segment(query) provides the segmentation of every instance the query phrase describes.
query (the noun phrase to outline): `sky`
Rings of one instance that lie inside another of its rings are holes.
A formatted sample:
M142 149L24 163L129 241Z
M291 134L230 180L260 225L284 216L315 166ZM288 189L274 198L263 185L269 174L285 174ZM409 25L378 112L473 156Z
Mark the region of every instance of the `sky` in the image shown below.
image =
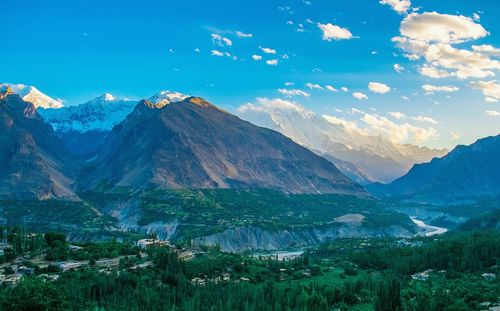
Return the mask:
M162 90L170 90L203 97L223 108L233 112L243 104L281 99L301 105L319 115L329 115L336 122L361 129L373 135L384 135L396 142L450 148L458 144L468 144L481 137L500 134L500 39L500 5L493 0L369 0L349 1L345 0L161 1L58 1L7 1L8 11L0 21L5 34L0 42L0 82L31 84L51 97L63 100L65 105L77 105L106 92L119 97L147 98Z

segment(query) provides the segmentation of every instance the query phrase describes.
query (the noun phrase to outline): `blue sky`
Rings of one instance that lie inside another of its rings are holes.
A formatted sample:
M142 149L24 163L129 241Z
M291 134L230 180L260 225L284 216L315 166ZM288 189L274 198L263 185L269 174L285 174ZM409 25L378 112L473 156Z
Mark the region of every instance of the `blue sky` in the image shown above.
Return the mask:
M460 143L469 143L478 138L500 133L500 101L498 87L499 27L500 6L492 0L469 1L465 0L434 1L385 0L394 4L402 4L403 9L374 0L352 1L313 0L275 1L265 0L245 1L8 1L8 14L2 14L2 24L5 34L0 44L0 58L4 60L0 72L0 81L33 85L48 95L65 100L66 105L78 104L105 92L131 98L144 98L166 89L204 97L215 104L232 111L243 104L256 102L256 98L281 98L298 103L319 114L333 115L343 122L351 122L375 134L391 135L395 131L409 131L408 137L397 141L448 148ZM398 46L393 37L398 37L424 43L425 47ZM308 96L286 96L284 90L306 92ZM442 52L448 47L453 49L451 54L428 55L436 48ZM460 58L460 50L475 53L476 61L470 57ZM352 96L355 91L369 97L361 100ZM380 84L390 87L390 91L383 94ZM369 82L381 83L372 87L379 93L368 88ZM453 33L438 33L449 26ZM434 73L421 74L422 68L427 68ZM261 48L274 50L275 54L266 53ZM403 68L399 74L395 69L395 64ZM333 86L338 92L328 90L327 86ZM475 72L476 65L482 68L481 72ZM429 77L438 74L443 78ZM407 31L402 33L403 23Z

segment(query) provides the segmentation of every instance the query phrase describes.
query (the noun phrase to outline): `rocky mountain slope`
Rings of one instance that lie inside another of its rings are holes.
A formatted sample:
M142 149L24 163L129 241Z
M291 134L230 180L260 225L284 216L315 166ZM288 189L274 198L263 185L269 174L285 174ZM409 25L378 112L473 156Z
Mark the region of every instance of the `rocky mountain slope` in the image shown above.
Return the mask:
M148 100L141 101L130 115L108 134L102 150L91 163L92 167L88 168L84 186L88 188L96 187L99 183L106 182L116 186L139 188L149 187L170 188L268 188L293 193L343 193L365 195L365 190L345 176L331 163L274 131L258 127L224 111L198 97L190 97L180 101L159 101L155 103Z
M0 92L0 198L29 198L38 199L61 198L74 198L73 185L73 180L77 172L77 168L70 154L65 150L64 145L57 137L50 125L46 124L38 113L34 105L25 101L17 95L13 94L11 89L7 88L4 92Z
M238 108L237 113L240 117L255 124L278 131L298 143L316 152L329 155L335 159L352 163L361 174L356 175L357 180L366 179L366 183L373 181L384 182L389 182L403 175L416 163L427 162L433 158L445 155L448 150L436 150L407 144L403 145L393 143L388 140L378 136L370 136L336 123L331 122L328 118L318 115L295 103L287 102L280 105L269 105L265 103L255 104L247 104ZM347 175L352 174L353 169L342 171ZM344 169L343 165L338 168Z
M435 198L465 197L500 194L500 167L498 163L500 156L500 136L483 138L468 146L458 146L447 155L442 158L437 158L427 163L416 165L404 176L387 185L374 185L371 189L374 193L384 196L409 196Z

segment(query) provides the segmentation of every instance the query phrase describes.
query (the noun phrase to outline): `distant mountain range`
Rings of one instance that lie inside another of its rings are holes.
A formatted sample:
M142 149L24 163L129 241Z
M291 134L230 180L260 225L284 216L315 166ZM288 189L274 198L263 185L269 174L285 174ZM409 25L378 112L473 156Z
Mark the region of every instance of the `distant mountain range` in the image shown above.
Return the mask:
M300 144L327 158L337 165L344 173L353 179L365 184L373 182L389 182L405 174L414 164L426 162L435 157L440 157L446 154L448 150L439 150L407 144L403 145L393 143L379 136L369 136L354 129L348 128L341 124L332 122L328 116L318 116L313 112L297 104L283 101L282 103L273 103L272 105L264 103L243 105L237 110L237 114L242 118L255 124L278 131Z
M274 131L258 127L236 117L197 97L188 97L178 93L163 92L147 100L140 101L124 119L107 117L126 113L132 103L105 95L83 105L67 108L60 108L56 111L40 110L58 131L54 132L49 124L44 122L33 105L23 100L10 89L3 93L1 101L3 125L13 135L2 135L1 153L4 166L1 177L0 196L23 196L26 191L37 198L72 197L76 188L87 189L98 187L105 184L109 187L157 188L235 188L240 189L267 188L292 193L339 193L367 196L365 190L345 176L331 163ZM65 146L74 147L80 143L93 144L93 148L86 148L86 154L70 154ZM80 141L83 133L93 133L94 140ZM105 120L104 125L97 120Z
M441 158L436 158L428 163L416 165L404 176L387 185L373 185L369 187L372 192L380 196L392 196L437 199L445 200L449 198L464 198L476 196L492 196L500 194L500 168L499 164L500 154L500 135L481 139L468 146L458 146L447 155Z

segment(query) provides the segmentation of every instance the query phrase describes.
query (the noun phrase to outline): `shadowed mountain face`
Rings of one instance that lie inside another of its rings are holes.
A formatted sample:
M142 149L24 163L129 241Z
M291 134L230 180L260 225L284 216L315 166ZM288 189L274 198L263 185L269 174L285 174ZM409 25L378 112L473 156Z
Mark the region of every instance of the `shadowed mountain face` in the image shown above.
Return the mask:
M36 110L34 105L23 100L17 95L10 94L10 89L6 93L0 94L0 198L28 198L45 199L75 196L72 189L73 178L77 171L76 166L63 144L56 136L51 126L45 123Z
M415 196L433 198L465 197L487 195L500 195L500 167L498 163L500 156L500 136L483 138L468 146L459 146L442 158L436 158L428 163L415 165L406 175L387 185L374 185L371 190L378 195L393 196Z
M200 98L191 97L179 102L155 104L149 101L141 101L130 115L107 135L101 152L94 160L85 177L83 186L92 188L103 182L118 186L141 188L159 187L164 188L270 188L292 193L342 193L366 195L365 190L345 176L331 163L274 131L258 127L224 111Z

